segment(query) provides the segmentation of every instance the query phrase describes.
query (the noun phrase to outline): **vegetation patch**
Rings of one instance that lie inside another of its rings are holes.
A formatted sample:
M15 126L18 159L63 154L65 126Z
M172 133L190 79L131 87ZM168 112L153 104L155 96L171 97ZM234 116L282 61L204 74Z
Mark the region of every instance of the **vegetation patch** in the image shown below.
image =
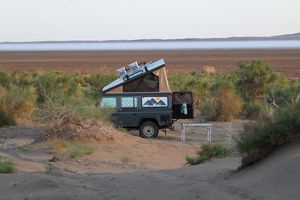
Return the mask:
M216 121L216 120L225 121L230 121L234 118L238 117L238 116L242 110L242 100L237 93L234 86L230 81L226 80L226 76L224 77L220 76L211 87L210 90L210 94L206 102L202 108L202 114L207 118L205 119Z
M228 156L231 154L231 150L222 144L218 143L214 143L216 144L208 144L202 145L200 150L197 152L197 156L195 157L191 157L187 156L186 158L187 164L194 165L200 164L204 162L213 158L220 158Z
M117 77L114 73L97 73L93 74L79 73L71 75L60 72L47 72L40 74L34 73L26 73L20 70L10 73L0 71L0 126L14 124L16 118L26 118L54 124L60 120L64 123L66 114L68 119L81 119L90 119L102 121L108 121L112 111L103 109L100 111L98 107L98 102L101 95L101 89ZM235 71L223 73L193 72L175 72L168 74L170 86L173 91L189 91L193 92L193 99L195 107L195 113L202 115L204 119L211 120L229 121L235 118L244 117L254 119L258 117L266 104L275 106L279 106L286 103L290 99L300 90L300 80L289 81L283 76L278 73L273 72L268 65L260 61L254 61L249 63L239 63Z
M238 147L243 156L241 168L243 168L253 164L265 158L266 157L279 147L288 142L291 137L300 133L300 98L297 102L280 107L276 108L272 108L263 114L257 122L251 123L245 126L244 131L235 139L238 145Z
M0 159L0 173L14 173L16 172L16 168L14 163L11 161L7 160L1 161Z
M95 152L98 148L98 147L96 144L92 143L87 143L76 141L78 142L72 141L70 141L62 139L52 139L46 142L48 143L52 153L59 157L64 157L77 158L82 157L86 155L89 155Z
M128 163L129 162L129 158L126 156L124 156L120 159L122 163Z
M70 153L69 154L71 158L76 158L91 154L97 150L97 147L95 145L89 144L77 143L75 143L71 145Z
M1 108L2 106L0 105L0 127L7 125L14 125L16 124L15 119L13 115L7 112L6 112Z

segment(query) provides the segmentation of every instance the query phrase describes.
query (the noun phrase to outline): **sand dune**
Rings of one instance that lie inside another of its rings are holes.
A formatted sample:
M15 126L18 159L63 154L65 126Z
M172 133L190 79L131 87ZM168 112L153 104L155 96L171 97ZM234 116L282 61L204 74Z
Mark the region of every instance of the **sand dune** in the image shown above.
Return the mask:
M244 170L234 175L229 179L228 184L233 186L234 190L239 191L240 194L246 196L251 197L255 199L267 199L278 200L287 199L291 200L295 199L299 199L300 195L299 187L300 183L300 142L298 141L284 147L276 152L270 157L254 166Z

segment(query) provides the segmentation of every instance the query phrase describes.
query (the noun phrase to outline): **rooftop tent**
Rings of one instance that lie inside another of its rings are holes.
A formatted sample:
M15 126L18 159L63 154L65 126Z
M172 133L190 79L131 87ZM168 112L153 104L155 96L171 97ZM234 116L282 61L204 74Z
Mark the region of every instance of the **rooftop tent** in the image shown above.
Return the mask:
M161 68L155 71L152 72L159 77L159 91L162 92L171 92L168 81L165 68L166 67Z
M147 63L141 66L138 65L137 62L130 64L128 72L123 67L118 70L120 77L116 80L104 87L102 91L104 93L111 93L134 92L171 92L168 82L165 67L165 63L163 59L153 62Z
M123 87L123 92L159 92L159 77L153 73L151 72L152 73L147 73L146 75L129 82L124 84Z

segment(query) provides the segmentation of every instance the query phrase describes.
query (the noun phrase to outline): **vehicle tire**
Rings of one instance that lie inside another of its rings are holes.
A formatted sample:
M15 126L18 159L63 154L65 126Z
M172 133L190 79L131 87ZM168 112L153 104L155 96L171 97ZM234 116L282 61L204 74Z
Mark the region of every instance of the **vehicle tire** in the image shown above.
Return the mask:
M151 121L146 121L142 123L139 129L139 133L142 138L155 138L157 137L159 132L159 128L157 124L155 122Z

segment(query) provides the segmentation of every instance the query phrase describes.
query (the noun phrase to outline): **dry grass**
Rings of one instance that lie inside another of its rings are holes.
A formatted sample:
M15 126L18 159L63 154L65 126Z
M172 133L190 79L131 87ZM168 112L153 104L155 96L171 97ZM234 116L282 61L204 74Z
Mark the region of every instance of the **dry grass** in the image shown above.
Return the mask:
M51 152L52 153L57 156L60 157L66 157L75 158L82 157L86 155L89 155L93 153L98 149L99 145L98 145L94 143L84 143L76 141L71 141L60 139L54 138L47 141L48 146L49 145Z
M120 159L122 163L128 163L129 162L129 158L126 156L124 156Z
M47 135L45 136L44 140L51 138L58 138L76 141L91 142L99 142L110 141L114 140L114 134L115 130L110 124L100 121L89 119L81 119L83 120L78 119L74 120L64 117L53 121L46 126L46 131Z

